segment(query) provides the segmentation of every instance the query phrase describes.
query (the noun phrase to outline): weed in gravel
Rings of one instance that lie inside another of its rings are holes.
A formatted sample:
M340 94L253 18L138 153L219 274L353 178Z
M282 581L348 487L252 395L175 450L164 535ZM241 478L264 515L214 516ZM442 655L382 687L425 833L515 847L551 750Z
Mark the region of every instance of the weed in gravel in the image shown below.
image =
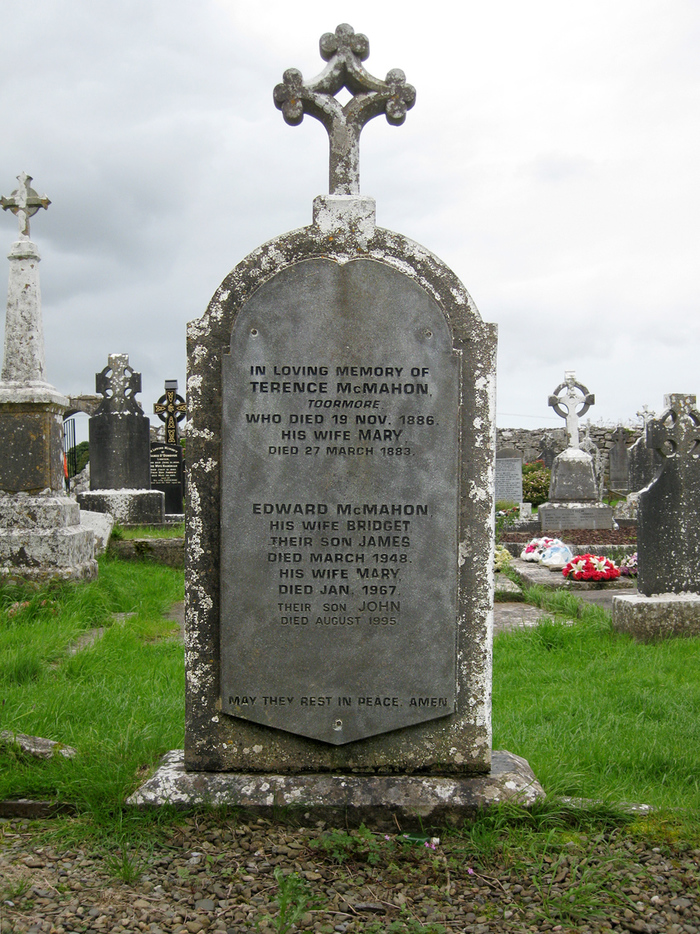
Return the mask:
M105 854L103 858L104 865L110 875L121 880L125 884L132 885L139 879L146 867L146 861L138 849L124 840L115 852Z
M277 903L279 911L277 916L272 919L275 931L279 934L287 934L306 912L318 906L318 901L313 895L307 882L294 872L286 874L278 866L273 873L278 887Z

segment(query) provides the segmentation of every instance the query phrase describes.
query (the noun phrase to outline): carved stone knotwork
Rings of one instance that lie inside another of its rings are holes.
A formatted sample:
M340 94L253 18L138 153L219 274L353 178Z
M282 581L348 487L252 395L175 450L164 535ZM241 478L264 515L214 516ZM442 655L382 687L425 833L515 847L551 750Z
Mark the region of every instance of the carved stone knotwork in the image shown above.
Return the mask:
M30 185L32 177L23 172L17 177L20 186L12 192L9 198L0 197L0 204L4 210L9 210L18 217L20 239L29 239L30 228L29 219L41 208L47 209L51 202L46 195L40 196Z
M177 380L165 380L165 392L154 405L153 411L165 424L165 440L167 444L175 445L179 443L179 429L178 425L186 416L187 408L185 399L177 393L178 387Z
M325 33L320 39L320 54L328 63L324 71L311 81L305 82L300 71L293 68L284 72L283 81L274 88L274 101L287 123L294 126L301 123L305 113L321 121L329 134L330 150L329 191L331 195L351 195L359 193L359 138L364 125L373 118L383 113L391 125L402 125L407 111L414 106L416 95L415 89L407 83L404 72L399 69L391 69L383 82L366 71L361 63L369 57L369 42L366 36L355 33L351 26L341 23L334 33ZM343 106L335 97L344 87L353 97Z
M658 452L665 459L691 457L697 459L700 455L700 415L695 407L695 396L687 396L676 394L668 396L666 400L670 405L659 418L649 420L646 425L646 436L647 446Z
M549 396L548 403L560 417L565 418L570 448L579 448L579 421L595 402L595 395L589 392L583 384L577 382L573 371L566 371L564 382L558 385L553 394Z
M141 392L141 374L133 370L129 363L129 358L127 354L110 354L108 358L108 365L100 372L96 374L96 391L103 396L95 415L106 414L119 414L130 413L142 415L142 410L135 397L137 393Z

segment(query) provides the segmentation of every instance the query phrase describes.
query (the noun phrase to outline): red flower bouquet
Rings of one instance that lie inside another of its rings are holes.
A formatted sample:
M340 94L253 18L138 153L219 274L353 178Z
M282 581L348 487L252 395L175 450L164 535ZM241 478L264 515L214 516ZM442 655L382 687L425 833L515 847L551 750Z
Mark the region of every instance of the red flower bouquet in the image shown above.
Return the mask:
M620 570L613 562L605 557L587 554L577 556L563 568L562 573L565 578L580 581L604 581L616 579L620 576Z

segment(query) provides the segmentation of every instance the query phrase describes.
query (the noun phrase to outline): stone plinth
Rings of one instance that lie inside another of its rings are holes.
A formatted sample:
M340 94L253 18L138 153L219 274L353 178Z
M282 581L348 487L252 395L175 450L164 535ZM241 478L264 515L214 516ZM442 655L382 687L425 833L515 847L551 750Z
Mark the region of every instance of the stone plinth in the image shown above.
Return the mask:
M162 524L164 520L164 494L159 491L146 489L140 490L100 490L78 493L78 502L82 510L111 514L116 522L122 525L147 525Z
M553 503L562 503L566 502L577 503L585 502L598 503L598 492L592 456L578 448L569 448L555 458L552 468L549 496L549 501Z
M538 511L542 531L553 531L565 529L611 529L613 523L612 508L605 504L585 502L557 503L550 502L539 506Z
M440 777L429 775L369 775L318 773L290 775L254 773L185 772L183 750L174 750L165 755L156 773L127 800L128 805L143 807L161 806L166 803L180 808L233 806L255 816L271 819L283 809L308 824L323 820L334 826L358 826L363 823L377 829L396 831L396 819L403 830L460 825L466 818L485 806L510 800L527 806L544 797L544 792L525 759L505 751L493 751L491 771L483 775Z
M0 496L0 580L19 578L40 582L56 579L65 580L91 580L97 576L97 563L94 557L94 536L91 530L80 527L79 505L64 495L49 491L36 496L24 493Z
M4 382L0 384L0 490L7 492L23 492L38 493L46 489L62 490L64 477L62 460L63 414L68 404L68 400L50 387L40 388Z
M650 596L637 594L616 596L613 599L612 616L613 627L619 632L627 633L640 641L646 642L680 636L696 636L700 634L700 594L657 594Z
M549 501L539 507L538 514L542 531L579 528L584 529L612 529L612 508L598 501L598 490L592 456L578 448L569 448L555 458L553 466L550 486Z

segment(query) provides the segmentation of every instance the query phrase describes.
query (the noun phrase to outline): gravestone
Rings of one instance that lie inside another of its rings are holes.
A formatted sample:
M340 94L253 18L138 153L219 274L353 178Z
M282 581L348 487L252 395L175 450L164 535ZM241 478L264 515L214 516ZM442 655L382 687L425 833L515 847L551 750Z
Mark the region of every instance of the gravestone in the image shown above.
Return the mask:
M605 489L604 466L603 459L600 450L590 437L590 421L584 429L584 435L580 442L580 446L581 450L590 455L592 460L598 495L598 501L603 501Z
M312 225L277 238L248 255L223 281L204 316L188 330L189 499L187 517L187 704L184 766L169 759L156 783L164 795L242 801L263 807L298 802L307 818L325 809L355 823L379 812L415 823L417 807L427 821L463 812L479 782L495 782L504 765L502 756L491 770L490 695L490 633L492 613L495 327L483 322L463 284L438 258L400 235L376 226L374 201L359 194L358 141L364 123L383 112L391 124L401 124L416 95L397 68L383 82L364 71L368 40L345 24L320 39L326 70L310 82L290 68L274 92L275 104L292 126L309 114L324 123L330 138L330 196L315 198ZM514 778L511 793L527 792L528 783ZM344 87L352 96L344 105L335 97ZM494 797L510 793L502 783Z
M577 382L574 371L565 371L565 381L558 385L548 401L558 415L565 419L569 443L569 447L555 458L552 469L548 502L540 506L538 510L542 530L552 531L566 529L595 529L612 527L612 508L599 502L599 495L592 456L581 449L579 437L579 420L595 402L595 398L582 383Z
M670 394L664 400L665 410L658 419L651 419L646 426L646 444L663 458L663 467L659 476L638 495L638 596L613 604L613 623L619 630L629 632L641 639L650 639L673 635L696 635L700 633L700 472L700 414L696 408L696 395Z
M186 402L178 393L178 380L165 380L165 393L154 404L154 411L164 423L165 443L155 442L151 444L151 488L163 491L165 498L165 514L170 515L179 515L183 514L184 472L183 456L179 438L179 423L186 417Z
M618 427L614 437L614 443L609 452L609 485L612 490L625 493L628 488L629 454L625 441L624 428Z
M10 196L0 199L1 207L17 215L20 235L9 253L10 266L4 344L4 356L0 385L0 578L22 577L39 582L54 579L90 580L97 576L93 532L80 527L79 506L65 495L62 444L63 418L70 401L45 379L45 349L38 266L40 258L36 244L30 238L29 219L41 208L47 209L51 201L45 196L40 198L30 186L31 177L23 172L18 178L19 186Z
M553 465L555 457L557 456L557 447L551 433L546 433L542 442L541 448L536 459L542 461L547 469L551 469Z
M632 445L629 451L628 474L628 489L635 492L642 490L656 479L663 468L664 459L660 453L646 444L646 426L655 415L646 405L636 414L643 419L644 431L640 438Z
M504 448L497 451L496 456L495 479L495 496L496 502L507 502L518 504L523 502L522 455L515 448Z
M90 472L90 491L78 494L79 505L85 510L111 513L117 522L127 525L161 524L164 517L164 497L160 491L150 489L150 424L135 396L141 391L141 374L133 371L127 354L109 354L107 366L96 377L96 390L102 397L99 407L89 420Z

